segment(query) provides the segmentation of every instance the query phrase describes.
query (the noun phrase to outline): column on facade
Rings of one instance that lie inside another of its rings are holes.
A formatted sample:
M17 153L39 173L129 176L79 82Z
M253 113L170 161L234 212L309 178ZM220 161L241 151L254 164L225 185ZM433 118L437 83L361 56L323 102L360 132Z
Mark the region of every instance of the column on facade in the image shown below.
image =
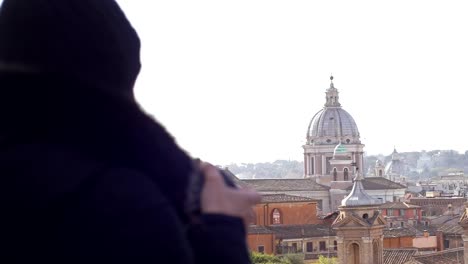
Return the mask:
M307 156L305 152L304 155L304 170L305 176L309 175L307 163Z
M337 250L338 260L339 264L346 264L346 258L347 254L344 243L343 238L338 237L337 240Z
M373 239L370 237L362 237L362 241L363 241L362 245L362 249L360 251L360 260L362 264L374 264L373 259L373 243L372 245Z
M326 175L326 168L327 170L326 166L327 168L326 163L326 156L324 155L320 156L322 157L322 175Z
M313 155L311 154L309 154L309 165L310 175L315 175L315 160Z

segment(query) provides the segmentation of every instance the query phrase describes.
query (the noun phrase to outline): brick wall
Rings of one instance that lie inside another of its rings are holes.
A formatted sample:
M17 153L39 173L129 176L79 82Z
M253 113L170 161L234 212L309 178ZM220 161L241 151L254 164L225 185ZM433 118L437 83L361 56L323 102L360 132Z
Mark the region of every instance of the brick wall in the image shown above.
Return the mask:
M276 208L280 212L282 225L289 225L312 224L316 224L321 223L317 216L316 202L288 202L286 203L263 203L256 205L255 209L256 215L256 220L254 224L262 226L268 226L273 224L273 212Z
M252 251L257 251L258 253L258 247L260 246L264 246L264 253L269 254L275 254L274 250L275 246L274 244L275 240L274 234L249 234L247 240L249 248Z
M413 238L408 236L409 237L390 237L392 238L385 237L383 247L386 248L406 248L413 247Z

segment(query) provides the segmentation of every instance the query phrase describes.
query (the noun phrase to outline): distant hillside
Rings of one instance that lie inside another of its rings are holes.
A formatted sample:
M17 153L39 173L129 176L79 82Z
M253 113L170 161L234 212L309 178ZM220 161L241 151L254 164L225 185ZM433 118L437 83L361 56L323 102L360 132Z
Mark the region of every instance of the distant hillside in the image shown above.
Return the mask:
M231 172L235 174L238 177L244 179L285 178L302 178L304 174L304 166L303 162L282 160L278 160L272 163L253 163L231 164L227 166Z
M400 158L405 166L405 176L416 179L431 177L448 173L450 171L468 171L468 151L464 153L459 153L453 150L431 150L433 151L411 152L405 152L399 153ZM303 162L298 161L278 160L271 163L253 163L231 164L226 167L238 177L244 179L284 178L302 178L304 174L304 166ZM375 165L376 160L379 159L385 164L391 161L391 154L387 155L366 155L364 158L364 173L367 174Z

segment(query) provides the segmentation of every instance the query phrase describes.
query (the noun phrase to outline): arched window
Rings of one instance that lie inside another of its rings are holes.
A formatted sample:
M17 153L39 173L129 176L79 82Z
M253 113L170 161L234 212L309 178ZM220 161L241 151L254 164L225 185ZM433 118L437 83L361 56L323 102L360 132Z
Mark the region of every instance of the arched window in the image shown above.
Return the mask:
M281 214L279 210L275 208L272 213L272 224L280 224L282 223Z
M349 179L349 173L348 168L344 168L344 181L348 181Z
M337 181L337 170L335 167L333 170L333 177L334 181Z
M383 174L382 170L379 170L379 173L378 173L381 178L383 175Z
M359 264L360 262L360 252L359 245L356 243L351 243L349 247L349 260L351 261L347 261L347 263L354 264Z

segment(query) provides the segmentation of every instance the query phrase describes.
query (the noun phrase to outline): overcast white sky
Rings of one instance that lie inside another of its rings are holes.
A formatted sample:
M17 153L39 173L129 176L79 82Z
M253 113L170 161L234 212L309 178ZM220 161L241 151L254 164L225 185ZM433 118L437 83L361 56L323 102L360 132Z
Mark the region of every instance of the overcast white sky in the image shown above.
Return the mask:
M196 1L150 1L118 0L142 38L142 57L143 69L137 84L136 94L139 101L147 111L156 117L176 138L179 143L193 155L218 164L273 161L277 159L302 160L302 146L310 119L324 104L325 89L329 86L329 74L333 73L342 105L356 120L367 154L390 154L395 145L399 151L414 151L440 149L468 150L468 123L466 101L468 86L468 1L280 1L276 0Z

